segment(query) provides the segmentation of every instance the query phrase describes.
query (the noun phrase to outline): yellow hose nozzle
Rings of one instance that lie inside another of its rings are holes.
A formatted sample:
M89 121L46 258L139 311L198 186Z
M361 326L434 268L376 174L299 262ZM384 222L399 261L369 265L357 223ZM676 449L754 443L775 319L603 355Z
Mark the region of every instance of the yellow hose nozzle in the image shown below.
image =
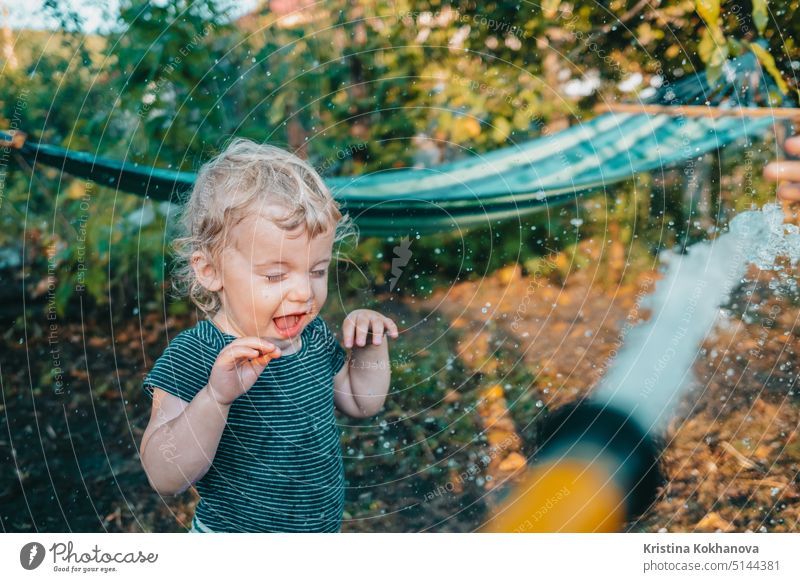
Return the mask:
M485 531L498 533L587 532L615 532L621 529L625 521L624 493L606 469L596 463L588 463L580 459L565 459L539 465L530 470L509 496L504 506L487 525Z
M590 401L558 408L548 419L540 436L539 460L510 491L482 531L499 533L552 532L620 532L627 521L643 512L653 501L663 480L657 464L662 446L657 435L648 434L631 416L602 404Z

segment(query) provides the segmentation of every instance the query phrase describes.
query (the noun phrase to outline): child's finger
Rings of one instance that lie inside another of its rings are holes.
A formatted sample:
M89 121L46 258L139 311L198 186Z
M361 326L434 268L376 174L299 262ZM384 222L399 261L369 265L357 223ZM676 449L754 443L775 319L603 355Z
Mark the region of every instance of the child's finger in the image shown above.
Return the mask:
M236 340L242 344L259 351L261 355L266 354L272 354L275 359L280 356L280 349L272 343L257 337L247 337Z
M779 186L777 190L777 194L779 198L786 201L795 202L800 201L800 184L788 183Z
M258 350L260 351L260 355L257 359L258 363L265 365L271 360L279 358L281 355L280 347L274 346L268 342L264 342L268 345L266 346L271 346L271 350L270 348Z
M259 351L253 348L246 346L229 346L224 355L224 361L228 364L236 364L242 361L249 360L260 355Z
M364 316L359 316L356 323L356 336L355 341L357 346L364 346L366 342L369 326L370 321L368 317Z
M342 327L343 342L347 348L351 348L353 344L353 339L354 333L355 323L349 315L344 321Z
M800 161L782 160L782 161L769 163L763 170L763 174L765 178L774 181L778 181L785 180L795 182L800 182Z
M385 324L387 332L390 337L397 338L399 334L398 329L396 325L392 319L385 317Z
M784 143L784 147L787 153L791 155L800 155L800 135L797 135L786 139Z
M239 338L233 341L231 345L245 345L249 347L257 348L270 349L276 347L273 343L259 337L255 336L248 336Z
M373 338L373 345L380 345L382 342L382 338L384 330L384 325L383 321L379 318L371 319L371 323Z

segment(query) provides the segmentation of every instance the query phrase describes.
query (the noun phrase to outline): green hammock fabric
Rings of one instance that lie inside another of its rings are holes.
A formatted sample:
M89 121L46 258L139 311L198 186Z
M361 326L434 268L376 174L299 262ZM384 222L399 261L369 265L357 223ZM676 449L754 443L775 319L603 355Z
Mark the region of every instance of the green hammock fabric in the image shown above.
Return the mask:
M677 166L693 158L741 139L761 135L775 122L768 118L691 118L682 123L669 115L652 116L635 114L608 113L552 136L489 154L430 169L391 171L361 177L332 179L329 183L336 195L342 199L360 227L371 232L423 232L433 229L454 229L522 215L572 200L578 195L600 191L639 173Z
M332 178L327 181L335 197L354 218L362 234L387 237L469 227L537 212L574 200L577 196L600 191L640 173L679 166L710 151L766 133L776 121L769 117L678 117L662 114L606 113L560 132L488 153L429 168L380 171L361 176ZM44 144L25 143L20 153L32 164L44 164L113 188L160 200L181 201L194 182L195 174L147 167ZM769 75L763 75L752 53L726 63L725 74L715 87L709 87L702 73L665 86L644 103L677 105L707 104L735 108L763 105L764 95L770 95L775 106L775 86ZM778 96L784 105L789 100Z

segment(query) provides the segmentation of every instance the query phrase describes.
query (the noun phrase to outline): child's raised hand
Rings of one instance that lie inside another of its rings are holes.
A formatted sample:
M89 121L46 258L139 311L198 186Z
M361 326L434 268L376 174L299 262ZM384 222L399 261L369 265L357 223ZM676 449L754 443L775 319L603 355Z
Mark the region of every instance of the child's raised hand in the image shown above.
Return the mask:
M398 338L397 326L392 319L372 310L364 309L357 309L348 314L344 321L342 328L343 340L346 347L350 349L354 345L361 347L367 345L369 331L372 335L372 345L381 345L384 331L392 338Z
M279 347L258 337L243 337L233 341L220 352L212 369L209 379L209 387L215 399L221 404L230 405L240 396L250 389L270 361L281 356Z
M782 182L777 190L778 197L782 199L796 204L800 203L800 161L796 160L782 160L769 163L765 168L763 174L768 179L777 182ZM800 156L800 135L785 139L784 148L789 155L796 156Z

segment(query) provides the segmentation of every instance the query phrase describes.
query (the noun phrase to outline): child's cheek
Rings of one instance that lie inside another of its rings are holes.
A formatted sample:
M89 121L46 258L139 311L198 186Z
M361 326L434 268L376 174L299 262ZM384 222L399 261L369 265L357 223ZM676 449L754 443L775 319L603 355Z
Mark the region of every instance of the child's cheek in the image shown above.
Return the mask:
M256 293L253 294L253 299L261 309L274 311L279 307L281 300L280 290L266 287L262 289L260 296Z

